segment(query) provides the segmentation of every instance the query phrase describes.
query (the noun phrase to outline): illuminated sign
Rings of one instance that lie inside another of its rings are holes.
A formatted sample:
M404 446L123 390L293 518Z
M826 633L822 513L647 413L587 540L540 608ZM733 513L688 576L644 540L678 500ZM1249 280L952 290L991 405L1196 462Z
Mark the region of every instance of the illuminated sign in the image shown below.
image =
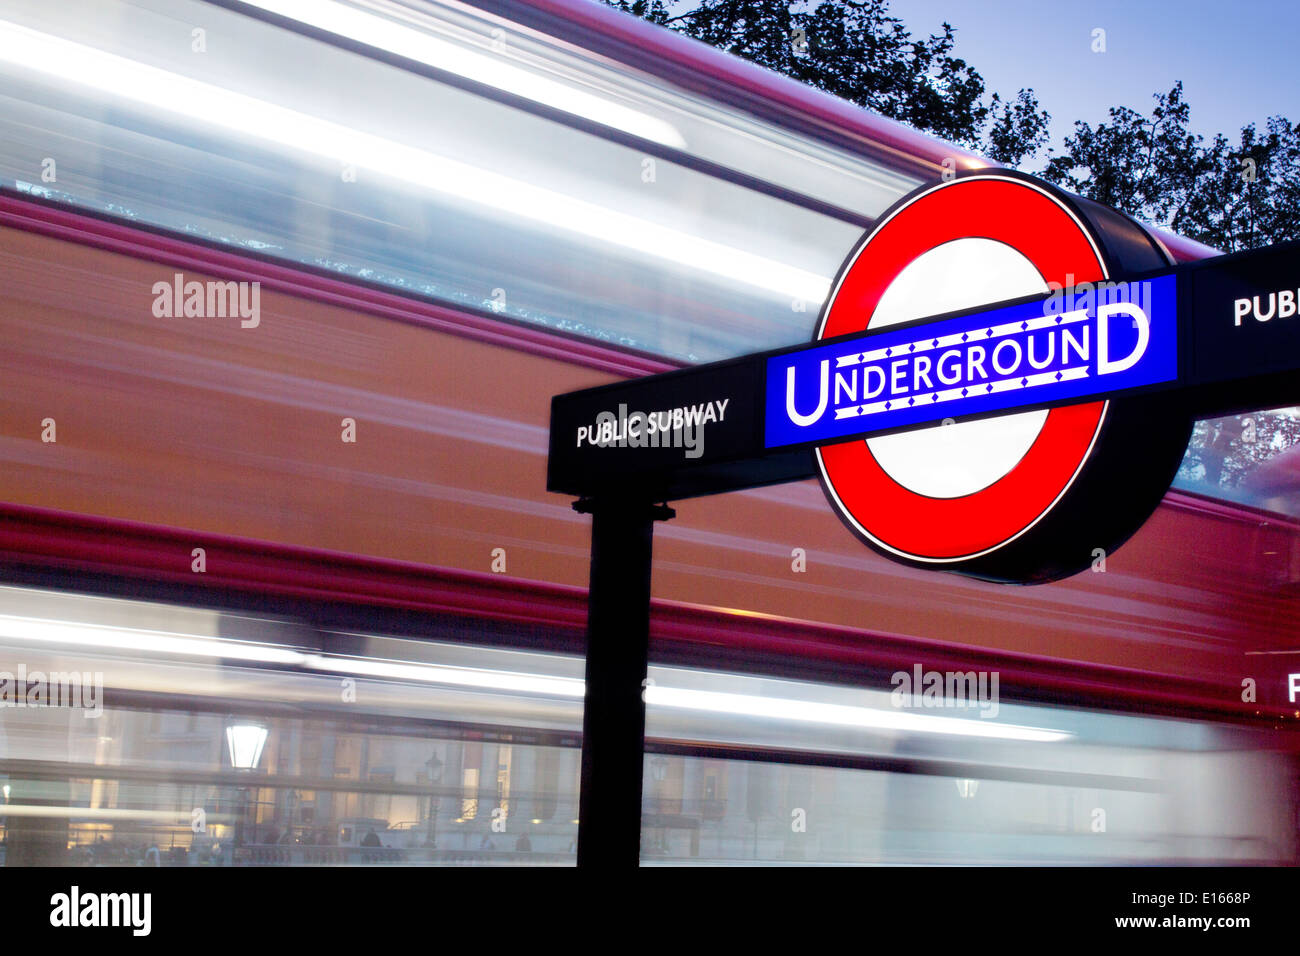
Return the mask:
M823 443L813 452L830 506L863 542L892 558L923 567L948 567L1003 580L1037 580L1087 566L1095 548L1110 552L1136 527L1121 507L1098 508L1099 500L1140 499L1154 508L1182 457L1191 423L1156 411L1165 427L1155 436L1149 426L1156 398L1112 399L1126 388L1177 380L1175 277L1114 286L1118 278L1166 268L1169 259L1137 224L1025 177L986 172L919 190L889 210L853 252L822 312L816 335L819 341L863 331L958 340L964 362L948 411L922 420L948 422L919 432ZM1034 294L1046 299L998 309L992 317L933 321L925 317ZM897 403L883 413L901 427L937 388L896 413ZM1088 511L1087 540L1079 538L1069 518ZM1074 302L1079 288L1105 291L1080 307ZM1036 370L1029 361L1046 362L1048 344L1054 347L1050 369ZM988 412L1038 408L989 418ZM935 360L956 346L939 347ZM1069 287L1070 297L1051 295Z
M987 169L918 189L883 214L846 259L807 344L554 397L552 405L548 489L587 497L655 502L817 477L835 514L870 547L903 564L1029 584L1067 576L1123 544L1160 503L1183 457L1194 418L1300 403L1300 243L1175 266L1161 244L1132 219L1022 174Z
M865 420L881 431L947 418L968 417L1037 404L1045 405L1173 380L1177 377L1175 276L1165 276L1108 289L1098 304L1060 312L1052 299L1014 305L885 332L842 339L822 347L767 359L764 444L770 448L810 442L824 443L861 433Z

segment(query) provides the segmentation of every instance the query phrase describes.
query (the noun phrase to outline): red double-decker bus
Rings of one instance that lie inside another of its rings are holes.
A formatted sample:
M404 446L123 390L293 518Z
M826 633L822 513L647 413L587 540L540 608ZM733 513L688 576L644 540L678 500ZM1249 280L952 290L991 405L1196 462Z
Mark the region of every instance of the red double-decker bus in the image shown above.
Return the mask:
M987 161L589 0L459 3L100 0L52 5L4 0L0 4L0 571L0 858L8 865L64 863L173 865L569 863L575 854L589 520L544 487L550 396L609 381L807 340L838 264L884 209L924 181ZM642 859L647 862L1291 862L1295 857L1294 679L1300 534L1292 409L1198 424L1180 479L1154 517L1125 547L1069 580L1022 589L904 568L861 548L809 482L684 502L656 534ZM894 692L934 674L965 703L937 708ZM1213 251L1162 235L1173 258L1191 260Z

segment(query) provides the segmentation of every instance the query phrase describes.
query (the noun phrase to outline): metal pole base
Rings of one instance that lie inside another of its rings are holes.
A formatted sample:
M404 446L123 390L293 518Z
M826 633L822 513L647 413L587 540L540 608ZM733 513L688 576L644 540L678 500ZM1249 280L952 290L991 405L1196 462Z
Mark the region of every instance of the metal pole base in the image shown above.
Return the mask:
M583 499L574 503L575 510L593 515L580 801L577 864L589 868L627 868L639 866L645 722L644 684L647 670L653 522L672 519L676 513L665 505L603 499Z

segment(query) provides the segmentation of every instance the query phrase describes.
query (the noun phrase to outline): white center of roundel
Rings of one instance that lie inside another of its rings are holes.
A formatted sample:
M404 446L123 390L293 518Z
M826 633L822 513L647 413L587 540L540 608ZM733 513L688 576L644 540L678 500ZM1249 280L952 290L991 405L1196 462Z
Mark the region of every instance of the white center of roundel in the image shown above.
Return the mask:
M873 455L890 477L915 493L938 498L964 497L989 486L1011 471L1034 443L1048 414L1044 409L967 422L937 426L865 440ZM906 266L884 292L868 326L874 329L928 316L1050 291L1043 277L1026 257L1005 243L983 238L961 238L930 249Z

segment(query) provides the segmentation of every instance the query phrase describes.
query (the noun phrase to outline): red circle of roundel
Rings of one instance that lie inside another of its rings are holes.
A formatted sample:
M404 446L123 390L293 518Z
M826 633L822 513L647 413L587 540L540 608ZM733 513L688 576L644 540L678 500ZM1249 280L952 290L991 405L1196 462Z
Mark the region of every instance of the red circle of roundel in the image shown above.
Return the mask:
M816 452L824 481L837 508L869 539L893 552L921 561L955 561L993 551L1033 526L1063 495L1088 457L1107 410L1106 401L1051 409L1030 449L1006 475L979 491L957 498L935 498L919 494L895 481L879 464L864 439L820 447ZM1060 287L1107 278L1105 265L1087 230L1065 206L1045 192L1025 182L1007 177L959 178L931 189L892 213L862 242L832 295L816 338L820 339L868 329L881 296L907 265L928 250L957 239L986 238L1004 243L1028 258L1046 282Z

